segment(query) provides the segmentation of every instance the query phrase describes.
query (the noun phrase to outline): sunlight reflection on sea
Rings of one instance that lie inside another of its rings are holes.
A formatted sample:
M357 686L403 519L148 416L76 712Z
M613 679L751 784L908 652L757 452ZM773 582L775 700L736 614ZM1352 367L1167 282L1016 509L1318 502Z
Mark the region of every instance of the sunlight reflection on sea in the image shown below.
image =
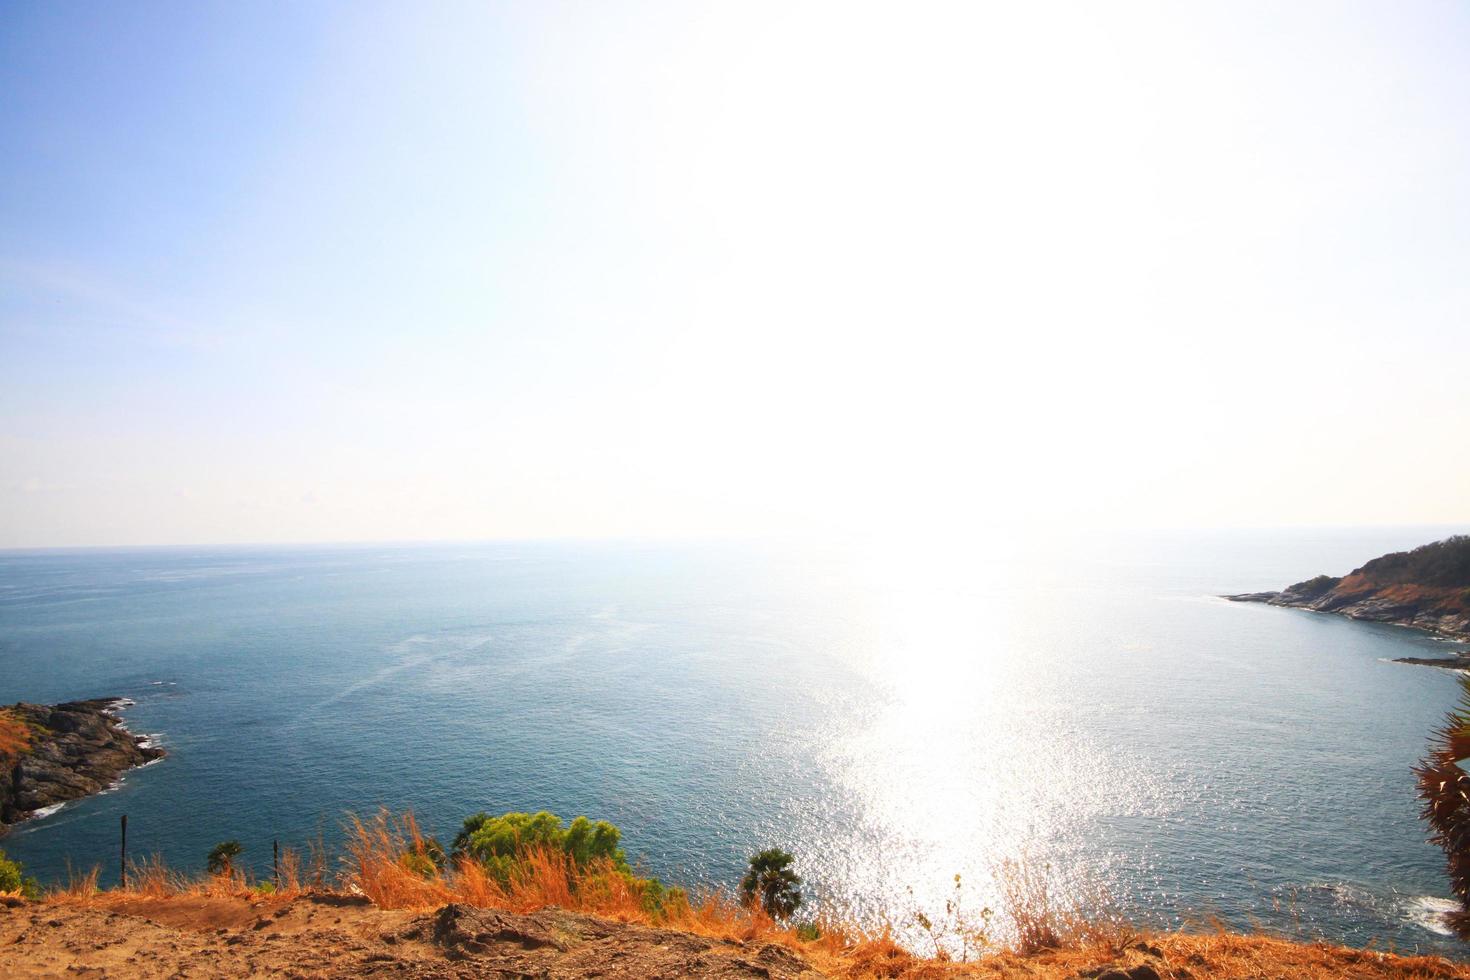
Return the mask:
M1215 916L1357 943L1392 941L1401 948L1452 949L1430 912L1447 895L1437 852L1424 842L1409 768L1455 693L1453 676L1389 661L1444 645L1406 631L1213 598L1294 580L1434 536L1429 530L1146 536L1041 547L1029 542L935 543L870 552L570 544L0 554L0 701L128 695L134 730L161 733L170 758L129 776L117 791L71 805L10 835L4 847L46 880L64 879L67 865L112 867L118 816L129 813L130 846L190 870L222 836L241 839L247 864L270 853L270 842L332 837L343 812L410 808L442 838L473 810L541 809L612 819L637 865L672 882L729 887L752 850L776 844L795 851L814 906L914 934L916 910L939 911L962 875L966 908L1004 907L1000 874L1014 860L1047 879L1057 904L1107 893L1133 920L1169 924Z

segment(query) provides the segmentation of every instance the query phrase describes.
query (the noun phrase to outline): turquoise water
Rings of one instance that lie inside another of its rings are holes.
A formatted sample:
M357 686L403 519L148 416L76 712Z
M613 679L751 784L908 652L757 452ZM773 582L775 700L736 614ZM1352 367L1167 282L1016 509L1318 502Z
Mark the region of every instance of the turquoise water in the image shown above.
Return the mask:
M214 842L235 836L258 867L268 865L272 838L300 846L321 832L333 840L343 812L410 808L444 837L472 810L542 809L607 818L623 828L630 857L669 881L731 884L750 851L774 843L792 848L819 900L904 926L916 906L935 907L961 872L975 904L999 902L991 872L1011 858L1045 869L1061 892L1104 888L1136 918L1171 923L1211 917L1344 941L1459 953L1428 913L1448 895L1437 850L1425 844L1409 769L1456 693L1451 673L1390 663L1392 657L1445 651L1445 644L1410 631L1213 598L1216 594L1275 587L1463 528L1151 535L1070 543L1066 548L910 547L881 553L621 544L527 544L115 550L0 553L0 703L126 695L131 729L157 735L171 757L128 776L117 789L23 826L0 845L44 879L64 879L67 865L114 867L118 815L129 814L131 851L195 869Z

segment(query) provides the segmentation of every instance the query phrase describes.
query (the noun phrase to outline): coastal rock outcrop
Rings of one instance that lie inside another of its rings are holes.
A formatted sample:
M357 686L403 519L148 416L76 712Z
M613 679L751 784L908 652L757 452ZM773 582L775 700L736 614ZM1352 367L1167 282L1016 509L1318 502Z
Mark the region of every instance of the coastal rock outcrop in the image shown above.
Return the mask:
M46 705L21 702L0 710L0 720L5 738L0 739L0 833L43 808L81 798L104 790L126 771L164 757L166 751L127 731L117 713L127 702L116 697Z
M1470 535L1459 535L1405 552L1396 552L1376 558L1343 577L1322 575L1292 585L1278 592L1261 592L1224 596L1232 601L1259 602L1338 614L1349 618L1418 628L1453 639L1470 639Z

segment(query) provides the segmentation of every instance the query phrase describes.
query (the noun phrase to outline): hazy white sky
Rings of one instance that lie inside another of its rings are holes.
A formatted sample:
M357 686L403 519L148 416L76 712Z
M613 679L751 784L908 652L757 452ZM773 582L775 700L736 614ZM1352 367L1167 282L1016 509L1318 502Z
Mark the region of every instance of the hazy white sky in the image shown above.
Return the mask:
M427 538L913 532L1005 526L1440 523L1470 521L1470 13L1463 3L1243 3L1197 4L367 4L0 5L0 546Z

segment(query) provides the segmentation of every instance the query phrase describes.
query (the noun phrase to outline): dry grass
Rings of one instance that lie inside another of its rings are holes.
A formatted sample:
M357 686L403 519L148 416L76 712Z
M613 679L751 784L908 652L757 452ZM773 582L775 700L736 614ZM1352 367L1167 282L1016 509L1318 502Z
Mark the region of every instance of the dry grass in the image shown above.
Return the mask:
M314 887L304 874L305 864L295 849L283 848L280 854L278 882L272 877L261 879L239 870L229 875L203 873L192 875L170 869L158 855L128 862L125 885L105 890L98 885L102 868L96 865L84 872L69 868L66 882L46 890L44 900L61 904L105 907L132 904L140 900L207 899L241 899L253 902L272 900L286 901L313 893L328 893L335 889L319 885Z
M534 848L521 856L508 880L498 880L473 861L442 869L425 860L432 851L411 813L396 817L384 811L369 819L349 818L347 848L337 875L328 875L324 848L315 845L307 861L290 848L281 853L279 886L267 895L246 874L187 876L171 871L156 858L131 865L126 888L98 890L98 869L70 876L67 885L50 890L47 902L138 908L138 902L229 899L274 904L322 890L363 895L380 908L429 911L451 902L523 913L554 906L621 921L676 929L720 939L775 943L796 951L822 973L842 978L1072 978L1148 964L1162 977L1243 979L1248 978L1364 978L1470 978L1470 968L1434 957L1411 957L1218 930L1201 934L1141 932L1105 906L1084 911L1057 901L1044 870L1013 863L1003 868L998 881L1014 931L961 962L941 944L924 956L902 946L886 928L873 931L834 921L818 921L819 937L808 939L718 890L653 906L648 900L649 883L602 862L579 867L561 852ZM967 929L962 920L946 928Z
M8 709L0 709L0 765L8 767L28 751L31 744L31 731L25 722Z
M757 908L747 908L727 892L707 891L689 897L669 896L656 905L651 898L652 882L619 871L610 861L595 861L581 867L560 851L533 847L520 855L508 880L496 880L474 861L464 860L452 868L428 870L422 861L405 860L405 855L427 855L427 843L411 813L398 817L382 811L370 820L350 818L344 884L384 908L429 910L450 902L523 913L554 906L624 922L672 928L722 940L776 942L813 959L837 960L873 941L860 931L833 922L819 923L819 938L802 940L795 928L777 923Z
M89 903L103 893L98 885L101 870L100 866L94 866L86 872L79 872L68 864L67 883L48 891L47 897L61 900L71 903Z

